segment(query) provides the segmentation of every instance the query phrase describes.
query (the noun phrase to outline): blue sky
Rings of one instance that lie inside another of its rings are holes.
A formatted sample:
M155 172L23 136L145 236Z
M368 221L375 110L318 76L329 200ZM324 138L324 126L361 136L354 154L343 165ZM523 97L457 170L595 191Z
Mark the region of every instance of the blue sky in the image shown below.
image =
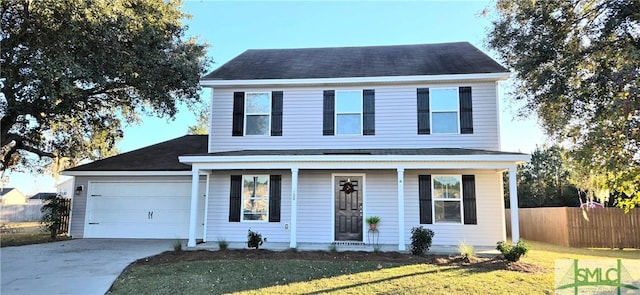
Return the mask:
M192 19L184 21L189 27L187 36L197 36L201 42L207 42L210 46L208 54L215 62L208 70L213 70L248 49L355 46L414 44L468 41L490 55L496 56L483 45L492 19L479 16L480 12L493 1L411 1L407 2L395 1L322 1L318 2L308 1L253 2L243 1L185 1L183 10L192 15ZM145 117L140 125L126 127L124 140L117 145L122 153L184 135L190 125L195 124L195 117L185 106L173 120ZM501 82L501 137L503 150L529 152L542 143L544 138L534 119L515 120L515 107L507 95L508 82ZM8 187L17 187L25 193L31 194L41 191L55 191L55 182L51 177L12 173Z

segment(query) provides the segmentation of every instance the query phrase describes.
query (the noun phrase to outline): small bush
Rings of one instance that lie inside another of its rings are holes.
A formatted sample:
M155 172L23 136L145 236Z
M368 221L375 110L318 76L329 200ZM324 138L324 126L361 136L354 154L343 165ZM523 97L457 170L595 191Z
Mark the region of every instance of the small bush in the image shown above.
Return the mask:
M458 249L460 253L461 256L463 256L463 258L468 259L475 257L474 249L475 248L471 245L466 244L463 242L458 245Z
M57 195L53 196L50 196L45 199L45 204L42 206L40 211L43 213L40 221L42 224L44 229L48 231L52 240L55 240L64 221L64 217L67 217L69 213L65 205L65 199Z
M496 249L500 251L506 260L513 262L517 261L529 251L530 247L524 240L519 240L515 246L509 243L502 241L497 243Z
M329 252L334 253L338 252L337 251L337 245L335 244L331 244L329 247Z
M248 232L248 247L258 249L263 243L263 239L260 233L256 232L254 232L249 229Z
M290 251L294 253L297 253L298 251L298 249L296 248L290 248Z
M218 242L219 249L222 251L227 250L228 246L229 246L228 242L224 239L219 239Z
M181 241L178 240L177 242L176 240L173 246L174 252L176 254L181 254L182 252L182 245Z
M429 249L432 243L432 240L435 234L432 230L423 228L422 226L418 227L413 227L411 231L412 234L411 239L412 240L411 245L411 253L414 255L424 255Z

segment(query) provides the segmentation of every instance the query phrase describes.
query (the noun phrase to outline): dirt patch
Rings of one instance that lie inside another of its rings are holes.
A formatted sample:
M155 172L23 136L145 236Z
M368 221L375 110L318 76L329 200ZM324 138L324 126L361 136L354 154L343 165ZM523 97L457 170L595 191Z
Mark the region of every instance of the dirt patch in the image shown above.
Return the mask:
M542 267L524 262L511 262L498 258L482 258L474 257L468 258L460 256L444 256L438 255L416 256L394 252L358 252L352 251L338 252L316 251L279 251L244 249L237 250L215 251L204 250L184 251L178 254L172 251L167 251L157 255L137 260L133 265L158 265L186 261L231 260L302 260L325 261L361 261L390 262L400 264L418 264L423 263L444 266L470 267L480 271L506 270L529 273L540 273L545 271Z

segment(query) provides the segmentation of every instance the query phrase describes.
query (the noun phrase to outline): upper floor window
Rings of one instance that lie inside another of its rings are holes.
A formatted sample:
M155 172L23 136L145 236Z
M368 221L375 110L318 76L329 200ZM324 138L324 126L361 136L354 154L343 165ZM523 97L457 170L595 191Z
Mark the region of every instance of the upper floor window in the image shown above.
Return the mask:
M459 133L459 107L458 88L436 88L430 90L431 129L432 133Z
M418 134L473 134L472 91L472 87L459 87L455 88L417 88L417 116Z
M269 135L270 130L271 116L271 95L267 92L263 92L261 93L246 93L245 100L245 135Z
M336 134L345 135L354 134L358 135L362 134L362 91L336 91L335 103L336 107L336 119Z
M323 95L323 135L375 135L375 90L371 89L365 90L324 90Z
M273 91L271 92L234 92L233 103L232 136L257 135L261 135L282 136L283 98L283 91Z

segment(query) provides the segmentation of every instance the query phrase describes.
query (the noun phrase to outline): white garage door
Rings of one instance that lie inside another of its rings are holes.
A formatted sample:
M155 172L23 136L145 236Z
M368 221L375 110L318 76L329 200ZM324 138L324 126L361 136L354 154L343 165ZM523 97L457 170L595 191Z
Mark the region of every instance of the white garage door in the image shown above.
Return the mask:
M85 238L178 238L182 239L188 238L190 214L191 182L90 182L88 190L87 217L85 227ZM201 238L203 233L205 193L205 183L200 183L196 237Z

